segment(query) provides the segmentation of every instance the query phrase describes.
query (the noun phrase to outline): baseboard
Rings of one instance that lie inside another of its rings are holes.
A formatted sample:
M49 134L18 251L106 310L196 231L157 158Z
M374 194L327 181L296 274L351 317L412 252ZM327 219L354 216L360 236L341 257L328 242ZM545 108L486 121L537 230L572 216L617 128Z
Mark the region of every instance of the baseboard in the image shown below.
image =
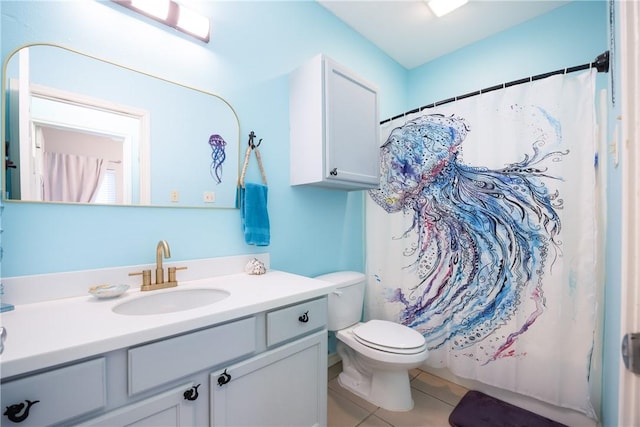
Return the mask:
M340 356L336 353L330 353L328 356L328 367L330 367L340 362L341 360Z

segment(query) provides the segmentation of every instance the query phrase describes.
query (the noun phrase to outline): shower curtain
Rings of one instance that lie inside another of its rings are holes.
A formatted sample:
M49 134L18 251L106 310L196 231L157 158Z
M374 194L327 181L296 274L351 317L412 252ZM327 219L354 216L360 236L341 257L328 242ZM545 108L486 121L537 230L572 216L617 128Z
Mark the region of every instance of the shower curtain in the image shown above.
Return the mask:
M594 103L595 70L573 75L560 75L490 92L396 119L381 126L381 187L368 193L366 205L367 294L364 317L391 320L407 325L423 334L429 347L428 366L449 368L451 373L579 411L595 419L589 396L589 378L596 312L595 177L596 154Z

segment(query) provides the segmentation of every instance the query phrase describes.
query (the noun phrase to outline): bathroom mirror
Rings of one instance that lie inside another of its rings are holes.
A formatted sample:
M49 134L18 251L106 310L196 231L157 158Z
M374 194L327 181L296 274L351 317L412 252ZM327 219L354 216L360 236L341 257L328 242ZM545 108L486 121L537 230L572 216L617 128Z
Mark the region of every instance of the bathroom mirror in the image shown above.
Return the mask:
M38 44L17 49L6 61L3 72L2 98L5 106L3 181L3 199L16 201L192 207L235 208L240 149L239 121L235 112L228 102L216 95L115 64L109 61L58 46Z

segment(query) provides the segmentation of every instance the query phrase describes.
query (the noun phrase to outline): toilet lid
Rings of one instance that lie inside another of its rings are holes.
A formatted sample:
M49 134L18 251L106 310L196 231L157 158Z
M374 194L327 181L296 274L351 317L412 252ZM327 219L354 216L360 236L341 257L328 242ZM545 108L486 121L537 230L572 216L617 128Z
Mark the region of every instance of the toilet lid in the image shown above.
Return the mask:
M353 329L353 334L358 341L367 346L388 352L399 353L417 353L423 351L426 347L425 339L421 334L407 326L388 321L380 320L372 320L360 325Z

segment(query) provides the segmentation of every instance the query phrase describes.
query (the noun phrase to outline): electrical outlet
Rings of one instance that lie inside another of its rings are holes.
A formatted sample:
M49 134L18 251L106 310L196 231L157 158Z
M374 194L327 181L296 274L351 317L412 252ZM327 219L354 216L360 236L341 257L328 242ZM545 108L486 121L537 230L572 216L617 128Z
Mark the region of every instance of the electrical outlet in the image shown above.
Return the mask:
M215 194L216 193L207 191L203 193L203 201L206 203L214 203L215 201Z
M170 198L171 202L178 202L179 200L179 192L176 190L172 190L170 194Z

